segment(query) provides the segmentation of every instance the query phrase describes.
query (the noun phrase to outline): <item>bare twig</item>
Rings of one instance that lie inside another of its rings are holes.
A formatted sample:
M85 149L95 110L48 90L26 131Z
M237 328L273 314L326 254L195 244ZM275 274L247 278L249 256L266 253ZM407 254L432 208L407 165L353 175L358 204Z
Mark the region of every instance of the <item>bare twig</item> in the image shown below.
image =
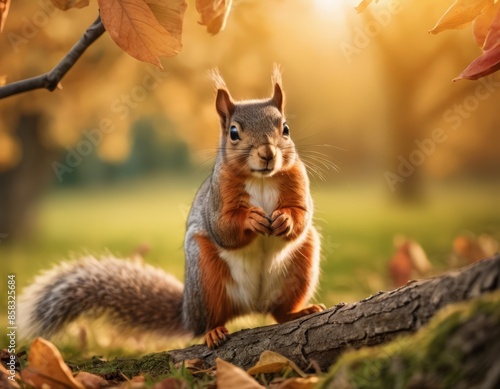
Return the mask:
M0 87L0 99L21 93L37 89L45 89L52 91L56 88L63 77L73 66L87 48L106 31L99 15L89 28L88 28L80 39L65 56L50 72L34 77L19 81Z

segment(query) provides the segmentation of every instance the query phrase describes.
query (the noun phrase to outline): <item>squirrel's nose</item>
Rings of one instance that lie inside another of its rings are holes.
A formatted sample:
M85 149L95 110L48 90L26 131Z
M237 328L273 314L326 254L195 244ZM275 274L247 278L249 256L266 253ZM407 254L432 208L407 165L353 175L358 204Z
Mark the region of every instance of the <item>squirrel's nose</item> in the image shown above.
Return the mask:
M276 147L270 144L266 144L264 145L259 146L258 151L258 155L263 161L268 162L274 159L274 158L276 154Z

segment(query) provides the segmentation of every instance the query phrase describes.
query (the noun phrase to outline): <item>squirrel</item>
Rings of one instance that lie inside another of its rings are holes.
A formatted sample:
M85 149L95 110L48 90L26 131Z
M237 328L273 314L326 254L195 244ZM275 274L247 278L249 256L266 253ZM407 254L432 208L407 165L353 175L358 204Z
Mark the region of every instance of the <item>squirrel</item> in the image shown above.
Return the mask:
M323 304L306 305L314 292L319 278L320 246L319 235L312 222L313 206L306 169L298 155L284 114L285 96L283 91L281 70L275 65L272 77L273 95L266 99L234 101L219 71L213 69L211 76L217 90L215 104L220 121L220 144L212 172L198 190L188 217L185 238L185 284L156 268L108 256L100 259L89 257L59 265L38 277L25 291L20 302L19 321L26 337L41 336L50 337L82 314L99 315L106 313L118 328L153 332L163 335L177 335L204 336L205 343L211 350L225 342L229 334L225 324L235 317L254 312L272 315L277 322L281 323L324 310Z

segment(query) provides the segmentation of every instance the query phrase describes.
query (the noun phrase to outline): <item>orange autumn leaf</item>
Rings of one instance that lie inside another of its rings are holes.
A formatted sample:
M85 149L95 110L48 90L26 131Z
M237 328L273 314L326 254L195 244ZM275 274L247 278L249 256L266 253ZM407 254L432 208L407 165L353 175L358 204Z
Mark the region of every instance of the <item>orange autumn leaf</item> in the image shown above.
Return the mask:
M275 352L269 350L265 350L261 354L257 363L252 367L247 370L247 373L251 375L271 373L278 373L282 371L286 368L292 368L296 373L302 377L305 377L305 373L292 361L281 355Z
M364 11L372 2L374 0L360 0L356 6L354 7L356 11L356 12L360 13ZM379 0L375 0L375 3L379 2L377 1Z
M256 381L246 372L240 368L234 365L219 358L216 358L216 367L217 389L231 389L235 388L242 389L260 389L265 388Z
M3 30L8 13L10 4L10 0L0 0L0 32L4 31Z
M450 29L460 29L464 28L468 25L481 13L488 3L492 2L494 0L456 0L450 7L429 32L435 34Z
M500 9L500 1L495 4L488 4L480 15L475 19L473 26L473 32L476 42L479 47L483 47L486 37L489 31L493 21Z
M167 1L163 0L146 0L147 4L160 24L176 39L181 42L184 15L187 7L187 4L185 0L171 0Z
M456 78L452 81L457 81L463 79L476 80L491 74L499 70L500 70L500 41L496 46L488 50L483 52L483 54L470 63L468 67Z
M41 338L37 338L31 344L28 358L29 366L22 371L22 380L36 388L48 388L57 389L61 388L80 389L84 389L84 386L74 378L70 369L65 363L58 349L51 343Z
M231 8L232 0L196 0L196 8L201 17L200 25L201 24L207 27L207 31L212 34L216 34L220 31L224 30L227 19Z
M488 32L484 41L483 50L486 51L493 49L500 43L500 9L498 9L492 21Z
M179 53L182 47L180 40L168 32L159 22L145 0L98 0L102 22L108 32L115 43L123 50L133 57L141 61L152 63L160 68L163 68L158 56L173 56ZM155 5L160 6L158 1Z

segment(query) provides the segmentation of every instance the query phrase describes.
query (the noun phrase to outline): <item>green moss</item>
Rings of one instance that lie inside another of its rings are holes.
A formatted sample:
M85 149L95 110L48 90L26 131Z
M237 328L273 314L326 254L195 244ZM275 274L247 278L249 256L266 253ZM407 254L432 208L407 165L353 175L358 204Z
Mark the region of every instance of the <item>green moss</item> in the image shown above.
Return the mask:
M381 389L401 387L454 388L460 383L475 382L478 378L482 378L492 362L488 355L495 355L495 337L493 333L491 342L484 338L478 342L480 349L473 349L473 343L469 343L468 335L481 337L482 330L489 334L491 328L500 328L500 292L495 292L472 300L447 307L434 317L428 325L415 334L398 338L386 345L352 351L343 355L331 369L320 385L321 388L360 388Z

